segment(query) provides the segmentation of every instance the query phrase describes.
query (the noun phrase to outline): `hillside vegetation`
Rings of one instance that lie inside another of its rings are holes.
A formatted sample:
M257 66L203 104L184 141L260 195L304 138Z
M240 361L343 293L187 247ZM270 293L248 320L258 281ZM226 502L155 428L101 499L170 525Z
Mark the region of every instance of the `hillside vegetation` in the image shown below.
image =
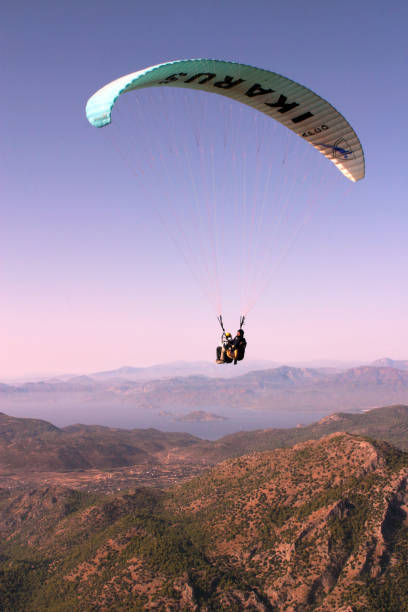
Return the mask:
M113 497L97 497L67 489L44 488L21 492L2 491L0 505L0 533L2 544L0 563L0 599L3 612L65 611L182 610L260 610L325 611L342 610L399 612L407 609L408 571L407 479L408 475L408 455L388 445L350 434L335 433L316 441L305 442L288 449L258 452L226 461L187 483L161 492L144 489Z

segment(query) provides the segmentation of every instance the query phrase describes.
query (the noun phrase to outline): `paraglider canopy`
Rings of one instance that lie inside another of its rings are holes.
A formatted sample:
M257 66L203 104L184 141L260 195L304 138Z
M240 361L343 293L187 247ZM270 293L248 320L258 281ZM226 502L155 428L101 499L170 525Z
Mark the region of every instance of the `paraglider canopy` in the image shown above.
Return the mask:
M364 154L359 140L355 132L343 116L325 100L304 86L276 73L243 64L210 59L191 59L163 63L124 76L108 84L98 91L87 101L86 112L89 122L96 127L102 127L110 123L112 109L118 97L125 92L141 88L163 86L195 89L223 95L247 105L275 119L307 141L334 164L347 178L354 182L364 178Z

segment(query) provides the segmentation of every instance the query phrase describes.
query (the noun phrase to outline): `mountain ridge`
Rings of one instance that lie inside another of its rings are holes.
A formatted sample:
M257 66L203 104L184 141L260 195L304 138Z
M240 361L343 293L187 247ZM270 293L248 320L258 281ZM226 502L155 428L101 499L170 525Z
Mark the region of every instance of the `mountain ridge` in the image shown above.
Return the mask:
M255 452L287 447L309 440L319 439L323 436L342 431L358 435L365 435L388 442L403 450L408 450L408 405L399 405L374 409L359 414L337 413L329 415L310 425L292 428L275 428L238 432L224 436L214 441L203 440L190 434L162 432L153 428L128 430L97 425L78 424L60 428L41 420L11 417L0 413L0 472L35 471L39 472L87 469L105 469L137 465L188 464L207 466L229 458Z

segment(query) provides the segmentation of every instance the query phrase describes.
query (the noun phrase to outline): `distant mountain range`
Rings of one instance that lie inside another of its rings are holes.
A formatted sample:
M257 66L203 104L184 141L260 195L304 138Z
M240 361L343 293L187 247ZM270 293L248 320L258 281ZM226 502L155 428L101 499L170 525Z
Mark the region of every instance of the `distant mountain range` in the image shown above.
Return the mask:
M70 396L70 401L81 401L81 397L87 401L104 402L131 402L135 408L178 408L199 409L207 407L221 407L227 402L231 406L262 409L287 408L317 409L322 407L355 409L372 407L376 405L408 401L408 371L389 367L362 366L343 371L282 366L277 368L249 372L233 379L215 378L193 375L186 377L163 378L139 382L106 375L72 377L65 381L52 380L0 386L0 408L13 396L19 399L42 394L44 398L51 395ZM80 396L75 400L75 393Z
M324 368L298 368L283 366L276 368L248 372L232 379L197 376L164 378L144 381L136 381L104 376L98 379L88 376L72 377L67 380L50 380L0 386L0 411L15 416L37 416L61 427L80 422L90 425L95 423L128 429L153 427L157 429L185 431L203 438L215 439L223 435L237 431L276 425L292 426L297 423L309 423L332 412L356 412L380 406L396 404L408 404L408 371L389 367L362 366L343 371ZM165 413L173 413L173 418Z
M389 367L398 369L403 370L408 370L408 360L395 360L388 358L381 358L371 363L370 365L377 367Z
M166 379L175 377L202 376L213 378L219 377L232 378L254 370L259 370L277 367L281 364L272 361L262 360L249 360L240 363L238 368L228 367L222 367L214 362L200 361L193 362L181 361L159 364L143 367L124 366L117 369L92 373L86 376L96 381L147 381L155 379ZM71 374L70 376L57 377L56 380L68 380L73 378Z
M240 376L249 372L277 368L283 366L298 368L309 368L330 371L342 371L362 366L387 367L408 370L408 360L395 360L388 358L382 358L366 364L356 361L350 361L346 362L332 359L323 359L311 361L282 363L266 360L245 360L239 363L237 368L219 365L212 362L202 361L192 362L182 361L160 364L144 367L125 366L114 370L104 371L89 374L88 376L95 380L113 380L118 379L122 380L145 381L154 379L193 376L199 375L214 378L227 378ZM66 380L74 377L70 375L61 378Z
M85 376L69 374L54 376L40 376L22 377L16 380L3 380L2 382L11 385L20 385L27 382L48 382L52 383L91 379L97 381L145 381L165 378L195 376L204 376L212 378L234 378L249 372L276 368L285 365L289 367L319 369L329 371L343 371L363 365L368 365L376 367L390 367L398 369L408 370L408 360L395 360L388 358L382 358L367 364L356 361L350 361L346 362L332 359L324 359L309 361L284 363L265 360L255 360L247 359L239 363L238 367L221 366L209 361L198 361L194 362L180 361L153 365L144 367L124 366L116 369L91 373Z

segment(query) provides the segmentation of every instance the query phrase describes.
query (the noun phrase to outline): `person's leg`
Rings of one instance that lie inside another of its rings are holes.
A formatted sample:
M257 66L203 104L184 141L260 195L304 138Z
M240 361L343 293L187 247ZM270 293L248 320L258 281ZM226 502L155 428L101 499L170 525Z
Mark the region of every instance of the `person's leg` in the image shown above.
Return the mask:
M227 363L231 363L233 360L233 355L231 349L227 349L226 351L224 348L224 353L223 358L226 364Z
M223 347L219 346L218 346L216 350L217 360L216 358L216 363L224 363L224 351Z

